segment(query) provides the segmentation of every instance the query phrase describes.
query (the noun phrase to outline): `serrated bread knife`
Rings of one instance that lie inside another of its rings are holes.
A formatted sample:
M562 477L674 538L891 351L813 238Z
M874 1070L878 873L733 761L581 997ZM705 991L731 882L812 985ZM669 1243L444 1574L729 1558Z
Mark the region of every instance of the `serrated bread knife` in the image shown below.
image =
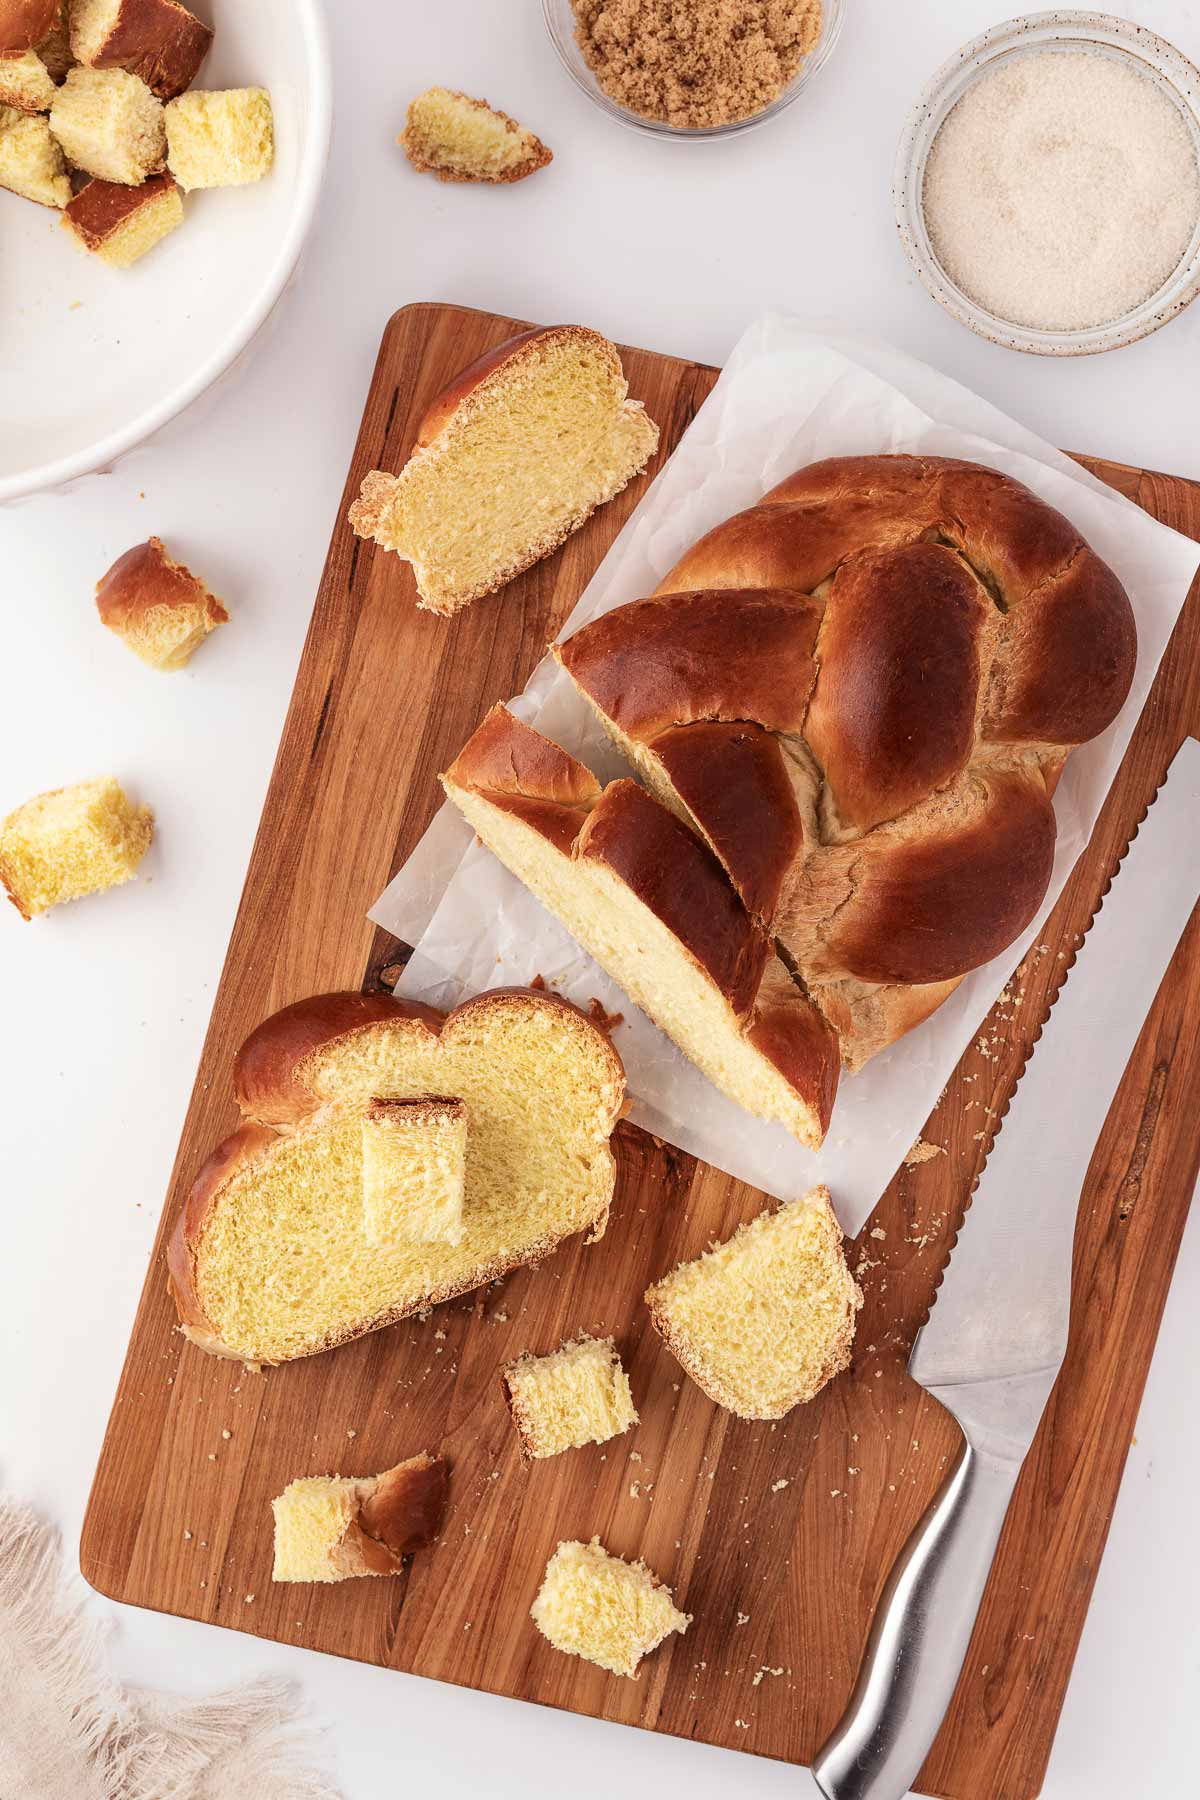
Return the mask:
M945 1482L908 1541L881 1596L849 1709L813 1762L815 1783L827 1800L902 1800L916 1779L954 1693L1016 1480L1063 1360L1068 1334L1073 1241L1078 1203L1091 1157L1139 1034L1200 891L1200 742L1188 739L1126 853L1030 1058L991 1152L927 1322L915 1339L908 1370L960 1422L965 1442Z

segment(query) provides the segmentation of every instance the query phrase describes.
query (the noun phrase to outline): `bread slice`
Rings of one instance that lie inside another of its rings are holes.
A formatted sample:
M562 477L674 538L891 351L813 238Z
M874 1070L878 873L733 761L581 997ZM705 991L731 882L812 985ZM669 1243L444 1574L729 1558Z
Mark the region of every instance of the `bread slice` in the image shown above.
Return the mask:
M462 1293L547 1254L573 1233L603 1234L616 1170L609 1140L624 1100L624 1072L607 1036L578 1010L548 993L498 989L470 1000L449 1015L386 995L328 994L287 1007L255 1030L238 1055L233 1082L246 1124L214 1152L194 1183L171 1240L167 1264L184 1334L208 1351L255 1362L277 1363L324 1350ZM468 1149L461 1241L457 1244L371 1245L363 1225L362 1111L371 1098L412 1098L448 1092L460 1097L468 1115Z
M846 1264L841 1231L826 1188L820 1187L772 1212L762 1212L725 1242L679 1268L649 1289L645 1296L655 1328L691 1378L718 1404L746 1419L776 1420L812 1398L849 1363L861 1293Z
M173 559L156 536L122 554L96 585L96 605L101 622L121 638L134 653L151 667L167 671L181 668L210 633L230 618L226 608L186 566ZM93 224L100 225L96 214L105 211L115 219L120 210L110 198L89 211ZM121 238L119 223L116 230L116 251L135 248L133 240ZM89 191L85 188L67 210L69 215ZM130 232L137 230L136 216L126 222ZM176 194L173 183L163 177Z
M398 140L415 169L436 174L442 181L505 183L521 180L552 161L552 153L540 140L505 113L490 108L487 102L443 87L433 87L415 98L408 108L406 128Z
M685 1633L692 1620L675 1606L671 1591L656 1578L642 1561L631 1563L609 1554L594 1536L590 1543L570 1541L560 1543L547 1564L543 1581L530 1613L539 1631L557 1650L586 1659L616 1675L635 1678L640 1661L673 1632Z
M70 35L74 57L81 63L100 68L120 67L142 79L161 100L169 100L191 85L212 41L213 31L176 0L71 0Z
M115 268L128 268L183 222L183 208L179 190L170 175L157 175L137 188L91 179L65 207L62 222L83 248ZM194 625L184 632L182 607L172 604L158 612L161 632L132 630L124 634L132 649L141 642L150 653L144 657L156 667L179 667L206 634L229 616L210 595L211 605L194 603Z
M111 182L136 186L164 167L166 148L162 105L145 83L122 69L97 70L80 66L70 70L62 86L56 90L50 112L50 127L69 162L92 176Z
M62 0L0 0L0 58L35 49L62 24Z
M447 1492L447 1471L444 1459L423 1454L406 1460L380 1475L366 1478L312 1477L294 1481L272 1503L274 1518L274 1562L272 1579L277 1582L334 1582L352 1577L395 1574L401 1569L404 1556L431 1543L441 1528Z
M457 1097L430 1096L410 1099L370 1099L362 1120L363 1212L367 1242L381 1246L437 1243L458 1244L462 1240L468 1121L466 1105Z
M503 1378L511 1415L526 1459L541 1459L620 1435L639 1422L628 1379L611 1337L599 1340L583 1335L541 1358L527 1353L506 1367Z
M269 94L261 87L219 91L190 91L170 101L165 110L168 167L184 191L249 184L262 179L271 170L274 154L273 116Z
M46 119L0 105L0 187L42 205L63 209L71 199L71 185L61 148L51 133Z
M495 590L557 548L599 506L621 491L646 465L658 446L658 429L639 403L630 400L617 348L595 332L575 325L532 330L508 340L464 370L435 400L420 424L417 446L398 476L371 471L348 517L355 531L412 563L420 606L447 616Z
M26 113L34 114L48 112L53 102L57 89L46 66L34 50L14 55L0 55L0 103Z
M749 917L709 847L633 781L618 781L603 791L589 770L499 706L492 711L442 779L445 791L485 843L532 891L635 1002L722 1091L754 1115L780 1122L806 1145L819 1146L830 1121L840 1064L834 1033L775 956L765 933Z
M148 807L132 805L114 777L103 777L41 794L10 813L0 824L0 883L26 921L56 905L96 893L131 880L153 838L153 815Z

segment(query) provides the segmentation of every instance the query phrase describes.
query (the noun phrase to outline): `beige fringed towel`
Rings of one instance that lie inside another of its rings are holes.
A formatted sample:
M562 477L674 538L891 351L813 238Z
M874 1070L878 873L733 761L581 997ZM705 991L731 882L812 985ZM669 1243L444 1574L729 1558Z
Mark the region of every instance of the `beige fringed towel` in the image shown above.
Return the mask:
M312 1743L297 1726L295 1703L287 1683L264 1679L201 1701L183 1701L120 1688L105 1666L102 1623L87 1617L80 1597L71 1593L64 1575L56 1534L25 1509L0 1500L0 1795L5 1800L339 1800L335 1787L304 1765Z

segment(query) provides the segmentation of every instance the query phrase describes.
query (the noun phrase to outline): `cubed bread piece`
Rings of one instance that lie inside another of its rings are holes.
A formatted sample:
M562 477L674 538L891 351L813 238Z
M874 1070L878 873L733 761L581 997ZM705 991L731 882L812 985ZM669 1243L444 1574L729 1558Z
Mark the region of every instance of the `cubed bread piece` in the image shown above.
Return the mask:
M846 1264L841 1231L826 1188L820 1187L772 1212L763 1211L725 1243L686 1263L648 1290L645 1296L655 1327L690 1377L717 1403L745 1419L776 1420L812 1397L849 1364L861 1293Z
M462 1241L468 1110L458 1097L426 1096L407 1099L371 1098L362 1121L364 1231L369 1243L384 1246L443 1242L454 1246Z
M64 208L71 199L71 185L60 146L54 138L44 117L28 114L0 105L0 187L45 206Z
M640 1560L631 1564L607 1553L595 1536L588 1545L576 1540L560 1543L547 1564L544 1579L530 1612L536 1627L557 1650L584 1658L617 1675L635 1677L641 1658L656 1648L671 1632L685 1632L692 1619L675 1607L671 1593Z
M44 40L62 24L62 0L0 0L0 56L6 56L37 48Z
M552 160L552 153L538 138L505 113L490 108L486 102L443 87L434 87L419 95L409 106L405 131L398 140L415 169L436 174L442 181L506 183L523 179Z
M369 471L348 517L354 530L412 563L420 606L448 615L498 588L551 552L644 468L658 446L658 429L639 402L630 400L617 347L592 330L577 326L559 326L519 333L470 365L432 402L421 422L417 444L398 475Z
M180 193L172 178L166 174L150 177L140 188L91 179L64 209L63 223L86 249L116 268L127 268L183 222L183 208ZM228 616L209 595L211 606L219 609L219 617L197 602L195 624L186 630L183 607L169 604L161 615L160 643L165 636L176 659L163 662L158 655L145 655L157 667L178 667L206 633ZM152 637L143 631L138 640L154 648ZM134 634L126 632L127 641L135 648Z
M188 568L171 557L160 539L154 537L122 554L96 585L96 603L101 622L123 639L131 650L150 666L162 670L180 669L207 635L230 618L226 608ZM170 183L174 205L181 205L174 184Z
M167 156L169 168L184 190L247 184L261 179L271 168L274 151L273 120L268 91L254 87L222 91L190 91L171 101L166 108Z
M99 68L119 67L139 76L161 100L169 100L191 85L212 41L213 31L176 0L71 0L71 45L77 61Z
M404 1556L429 1544L437 1536L444 1515L448 1472L443 1459L422 1453L373 1478L346 1479L339 1476L303 1478L292 1482L272 1503L274 1518L274 1582L334 1582L357 1576L392 1575L400 1570Z
M29 114L47 112L51 106L57 90L44 63L35 51L30 50L16 55L0 55L0 103Z
M50 112L50 126L69 162L87 173L104 180L135 186L163 168L166 150L162 104L139 78L121 69L98 70L80 66L71 69L55 96Z
M58 904L104 890L132 879L153 835L153 815L148 807L132 805L114 777L103 777L42 794L13 811L0 824L0 884L26 920Z
M639 1421L628 1380L611 1337L599 1340L583 1335L542 1358L527 1353L506 1367L503 1377L511 1415L526 1459L540 1459L592 1443L601 1443L625 1432Z

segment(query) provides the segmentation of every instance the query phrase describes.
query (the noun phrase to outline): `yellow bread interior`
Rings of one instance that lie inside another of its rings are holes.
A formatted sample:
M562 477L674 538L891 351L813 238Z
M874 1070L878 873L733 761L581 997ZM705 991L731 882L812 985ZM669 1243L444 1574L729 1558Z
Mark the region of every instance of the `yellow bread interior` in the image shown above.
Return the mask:
M671 1632L685 1632L692 1619L675 1607L670 1590L659 1583L642 1562L629 1563L606 1552L596 1537L587 1544L577 1541L561 1542L547 1564L542 1585L530 1611L536 1627L557 1650L585 1658L616 1675L634 1677L641 1658L657 1647Z
M680 1267L646 1292L655 1326L689 1375L713 1400L746 1419L780 1419L796 1405L811 1400L832 1377L848 1366L861 1294L845 1262L841 1231L825 1188L819 1187L774 1212L762 1212L724 1243Z
M376 1245L437 1243L458 1244L462 1238L468 1122L467 1108L461 1100L438 1098L399 1107L375 1100L362 1119L364 1231L369 1243Z
M547 1458L566 1450L612 1439L639 1422L628 1379L611 1338L597 1340L584 1336L541 1358L527 1353L504 1370L511 1412L526 1454L533 1459Z
M26 112L34 113L48 111L56 93L55 84L44 62L36 51L28 50L21 54L0 56L0 102Z
M347 1531L358 1515L361 1482L337 1477L314 1477L295 1480L272 1503L274 1518L274 1559L272 1579L277 1582L332 1582L342 1580L351 1572L345 1565L343 1553ZM360 1573L374 1572L363 1568Z
M131 879L151 841L154 816L148 807L132 805L114 777L103 777L37 796L0 821L0 879L23 914L31 918L58 904L110 888Z
M281 1139L222 1184L207 1214L194 1254L194 1281L200 1303L225 1351L251 1361L277 1362L316 1352L472 1287L555 1247L565 1237L585 1229L603 1233L616 1168L607 1140L624 1091L615 1060L586 1020L564 1008L515 1003L500 1010L478 1008L450 1020L439 1038L410 1023L376 1025L336 1042L311 1061L313 1089L331 1103L317 1122ZM462 1099L468 1119L462 1233L458 1243L371 1244L364 1229L362 1108L371 1097L415 1097L448 1091Z
M45 117L26 113L0 103L0 187L42 205L62 209L70 202L72 189L61 147L53 136Z
M777 1069L742 1033L741 1025L724 994L678 938L617 874L599 863L567 856L535 829L476 792L442 778L446 792L483 841L657 1025L721 1091L755 1116L780 1122L802 1142L817 1148L823 1135L819 1116Z
M162 167L166 148L162 105L143 81L121 68L97 69L78 65L70 70L62 86L56 90L50 113L50 127L70 163L96 177L124 185L138 185Z
M251 87L220 91L190 90L169 101L165 109L167 164L176 181L185 190L247 184L265 177L272 165L274 153L273 115L269 95L264 88Z
M583 334L537 343L463 400L446 429L427 447L416 451L397 477L373 473L350 517L355 529L411 561L422 606L449 614L498 587L555 548L599 506L621 490L644 467L657 446L658 430L639 404L628 401L619 363L608 347Z
M443 87L434 87L419 95L410 105L402 141L410 157L420 167L453 172L468 179L496 180L530 162L541 150L533 135L484 103Z

